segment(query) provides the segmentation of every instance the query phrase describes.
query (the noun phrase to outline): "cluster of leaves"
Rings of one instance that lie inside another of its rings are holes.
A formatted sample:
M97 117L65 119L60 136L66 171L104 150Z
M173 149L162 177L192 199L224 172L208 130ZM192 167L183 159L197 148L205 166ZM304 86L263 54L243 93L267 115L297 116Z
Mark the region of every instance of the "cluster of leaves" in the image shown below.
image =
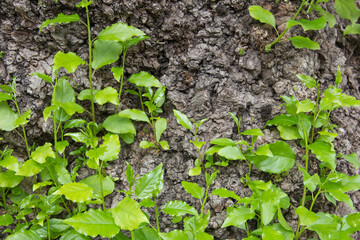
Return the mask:
M268 53L274 45L280 41L288 30L295 26L300 25L304 31L313 30L320 30L324 28L327 23L330 28L334 27L336 22L336 18L322 7L321 4L329 0L302 0L302 2L293 18L289 18L286 24L286 27L280 34L277 30L275 18L273 14L270 11L266 10L260 6L254 5L249 7L250 16L259 21L267 24L273 27L278 36L272 43L266 45L265 49ZM337 14L342 18L350 20L351 24L347 26L344 31L344 35L349 34L360 34L360 25L356 23L360 15L360 10L356 7L355 0L335 0L334 6ZM295 36L288 38L295 48L305 48L313 50L317 50L320 49L320 45L315 41L303 36ZM305 7L307 7L306 14L309 16L311 12L315 11L317 18L312 20L304 19L296 19Z

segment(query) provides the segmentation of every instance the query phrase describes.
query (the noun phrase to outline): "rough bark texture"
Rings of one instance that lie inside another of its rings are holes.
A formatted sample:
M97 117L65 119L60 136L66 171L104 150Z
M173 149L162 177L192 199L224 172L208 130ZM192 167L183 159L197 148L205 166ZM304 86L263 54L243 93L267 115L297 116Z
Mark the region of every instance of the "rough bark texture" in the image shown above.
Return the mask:
M176 108L195 120L210 119L200 128L199 137L203 142L220 137L236 137L236 128L227 112L233 112L242 117L242 130L249 128L263 128L266 121L284 110L277 107L282 103L280 95L293 95L295 86L298 99L313 98L314 93L304 88L296 78L296 74L306 74L320 79L323 86L333 83L338 65L342 68L343 78L341 86L345 93L360 98L358 63L358 37L343 37L341 32L346 23L340 20L335 27L315 32L310 31L303 34L319 42L322 48L318 51L297 50L288 42L279 43L269 54L264 51L264 46L275 38L275 32L249 16L248 7L255 4L263 6L275 14L280 30L285 28L287 18L295 13L299 2L283 2L279 4L269 1L220 0L216 1L202 0L167 1L163 0L131 0L127 1L95 0L95 4L90 8L93 36L100 32L103 28L119 21L125 22L142 30L152 38L129 50L126 61L126 77L141 70L149 71L167 87L165 110L162 116L169 119L168 128L163 137L168 140L171 150L164 152L141 150L138 145L141 140L150 139L148 133L139 134L132 145L123 144L119 159L111 163L106 172L119 179L116 189L125 189L125 160L130 163L137 174L144 174L162 162L165 170L165 187L159 199L161 207L168 200L180 199L188 202L199 208L199 204L181 188L181 180L196 181L203 185L203 178L188 177L188 170L192 167L196 158L196 150L189 142L192 138L190 133L176 123L172 110ZM72 0L60 0L57 4L52 0L1 0L0 5L1 30L0 35L0 51L6 51L5 56L0 61L0 84L8 83L16 75L18 82L18 96L21 110L32 109L32 117L27 129L31 144L35 141L39 146L47 140L51 141L52 123L43 121L42 110L50 104L52 87L29 73L34 72L51 74L52 58L57 51L74 52L83 58L87 59L87 30L82 24L57 25L44 29L40 35L37 29L44 20L56 17L59 12L71 14L76 12L85 20L84 10L75 8ZM355 152L360 156L359 110L354 108L336 110L330 120L338 126L337 150L344 154ZM220 229L221 225L226 216L225 208L233 202L212 196L205 207L211 212L209 231L218 239L240 239L246 236L244 231L233 228ZM248 165L237 160L221 171L212 188L225 187L243 196L249 195L249 190L243 187L239 179L248 172ZM302 176L295 167L276 184L291 196L291 203L296 206L302 193ZM95 87L99 89L109 85L118 88L118 83L114 81L108 66L95 73ZM320 198L314 211L328 211L342 215L352 212L346 205L340 204L337 208ZM19 158L25 155L23 142L14 134L1 132L5 136L6 144L13 146ZM73 85L77 92L88 87L87 68L83 67L71 76L78 85ZM273 142L280 137L276 129L264 129L265 135L258 140L260 144ZM121 106L139 108L139 100L125 93ZM172 224L169 217L161 215L160 227L164 232L182 225ZM112 106L106 105L97 108L99 122L114 111ZM107 205L113 207L124 197L117 192L105 198ZM254 169L253 179L276 180L274 176ZM355 174L355 170L345 162L340 162L338 171ZM350 193L356 210L360 210L360 192ZM284 217L294 226L297 217L290 207ZM83 178L91 173L82 168L79 178ZM288 34L302 31L299 27ZM140 133L145 126L137 125ZM318 166L312 158L311 166ZM238 52L245 49L244 56ZM325 6L329 9L332 3Z

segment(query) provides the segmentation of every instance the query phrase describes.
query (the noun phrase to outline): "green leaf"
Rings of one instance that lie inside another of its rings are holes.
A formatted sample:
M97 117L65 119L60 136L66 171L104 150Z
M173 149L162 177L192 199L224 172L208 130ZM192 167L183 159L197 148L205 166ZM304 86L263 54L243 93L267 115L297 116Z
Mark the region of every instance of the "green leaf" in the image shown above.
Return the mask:
M24 125L28 123L30 119L31 111L31 109L28 109L24 114L20 116L14 121L14 125L17 126Z
M34 75L49 83L52 83L52 78L49 76L45 74L40 74L42 73L34 72L36 73L32 73L29 75L34 76Z
M99 175L97 174L88 177L81 181L79 182L82 183L83 183L87 185L93 189L93 196L96 198L101 199L101 193ZM105 177L102 177L102 189L103 197L104 197L110 194L114 191L115 188L115 184L114 183L109 176Z
M13 219L11 215L9 214L2 214L0 217L0 226L7 226L13 223Z
M326 25L326 21L327 23L325 16L323 16L321 17L313 20L309 20L303 19L297 20L289 19L287 22L287 28L290 28L296 25L301 25L304 31L311 30L319 30L323 29Z
M293 232L293 231L290 225L288 224L281 211L281 209L282 208L278 207L278 220L282 227L287 230Z
M331 189L326 192L332 197L338 201L340 201L345 202L353 211L354 209L353 203L349 196L340 189Z
M335 0L335 10L338 15L342 18L350 20L353 25L355 24L360 16L360 12L356 5L355 4L354 0Z
M299 134L303 140L308 139L309 139L309 134L312 126L311 119L310 121L309 116L303 113L298 114L298 116L299 121L297 125Z
M89 89L84 89L86 90L82 90L78 96L77 98L82 101L85 100L91 100L91 90ZM95 94L100 90L93 89L94 98L95 98ZM93 101L96 102L96 99Z
M154 228L146 227L142 227L137 229L134 231L134 238L137 240L144 240L159 239L159 237L158 233Z
M68 231L61 236L60 240L89 240L91 239L87 237L73 229L72 229Z
M336 18L331 14L324 10L320 5L321 4L316 4L315 6L315 10L320 12L326 19L330 28L333 28L336 22Z
M251 161L258 168L263 171L270 173L280 173L291 169L295 162L295 154L288 144L282 141L278 141L272 144L269 144L269 148L273 155L272 157L259 155L253 156L248 156L247 159Z
M8 85L0 85L0 89L1 89L6 92L9 93L14 93L13 89L12 88L10 84L10 86Z
M169 150L169 146L167 141L160 141L159 143L161 147L165 150Z
M156 121L155 126L155 131L156 141L159 142L162 134L166 129L167 127L167 120L164 118L160 118L160 119Z
M176 118L178 124L179 124L185 128L191 131L192 131L192 124L188 117L186 115L179 111L174 109L173 111Z
M136 131L133 124L130 119L122 117L121 117L118 115L111 115L104 121L103 126L106 130L114 133L123 134L130 133L136 135Z
M74 53L72 52L66 53L59 51L54 57L53 64L54 66L53 71L55 71L62 67L66 69L68 73L72 73L75 72L75 71L80 64L83 65L85 64L85 61L84 61L78 56Z
M138 36L140 37L136 37L132 38L126 42L124 43L124 47L127 49L131 47L132 46L136 45L141 41L146 40L144 39L148 39L151 37L145 36Z
M17 231L13 234L7 237L6 240L23 240L27 239L36 240L42 240L42 238L33 230L24 230L22 231Z
M65 110L66 114L69 114L67 115L71 116L77 112L80 113L82 113L84 110L80 105L73 102L67 102L60 104L61 108Z
M149 123L150 123L150 121L145 112L142 111L137 109L126 109L118 113L119 116L129 118L136 121L143 121Z
M303 181L305 186L312 192L314 192L316 190L317 186L320 186L321 182L319 175L317 173L312 176L303 168L299 168L299 169L303 174L304 178Z
M295 48L301 49L303 48L307 48L313 50L319 50L320 48L319 44L317 42L313 41L306 37L299 36L289 38L290 42L291 41Z
M205 153L207 155L213 155L213 154L218 152L219 151L224 147L222 146L217 145L213 146L208 149L207 150Z
M112 67L111 70L116 81L120 82L120 78L123 74L124 70L122 67Z
M31 153L31 158L35 161L39 163L45 163L47 157L51 157L54 158L55 156L55 154L53 150L52 149L52 144L47 142L42 146L36 148L36 150Z
M137 229L140 225L142 223L149 223L149 221L145 215L141 210L139 204L134 200L129 197L126 197L126 198L119 202L117 206L112 210L112 215L114 219L117 226L124 230L133 230Z
M275 19L273 15L270 11L263 9L261 6L253 5L254 6L250 6L249 9L250 16L257 20L258 20L263 23L266 23L276 28L276 24Z
M299 80L300 79L307 88L311 89L315 87L316 87L316 80L313 78L309 76L305 75L298 74L295 76L297 76Z
M35 161L30 159L31 160L25 161L25 162L19 170L19 171L16 172L16 175L24 176L29 177L34 175L38 173L45 168L44 167L44 166Z
M214 195L224 198L232 198L238 201L241 200L241 197L240 197L232 191L228 190L224 188L221 188L213 190L212 195Z
M201 200L204 196L204 189L199 186L198 184L190 182L183 181L181 182L183 187L187 193L191 194L194 198L199 199Z
M356 213L349 214L344 217L346 221L346 223L352 227L359 229L360 225L360 212L356 212Z
M266 122L265 126L281 125L286 126L292 126L297 124L298 120L299 119L295 116L287 115L283 114L279 116L275 116L273 119Z
M246 131L242 132L242 135L246 135L257 136L262 136L264 135L262 131L261 130L257 128L258 129L252 129L244 130Z
M9 131L11 131L16 128L14 125L14 123L18 116L11 108L7 103L8 102L0 102L0 117L1 115L0 122L0 130Z
M178 230L174 230L174 231L167 233L160 233L161 238L164 240L189 240L188 236L187 235L184 231Z
M195 147L199 149L205 144L206 144L206 142L200 141L194 141L190 140L190 141Z
M119 23L114 24L106 28L99 33L98 38L104 40L117 41L124 42L129 41L132 37L137 36L135 37L143 36L146 34L145 33L138 29L132 26L128 26L127 24L119 22Z
M331 144L321 141L317 141L309 145L309 149L315 154L317 159L327 164L327 165L331 170L335 170L336 166L336 162L335 157L336 156L335 152L332 148Z
M103 144L99 147L104 149L104 153L100 155L99 159L105 161L112 161L119 158L118 157L118 156L120 152L121 144L120 146L120 141L118 135L116 134L107 133L103 138L104 141Z
M194 207L193 207L189 205L185 202L181 201L170 201L166 203L162 210L163 210L163 212L172 216L182 216L186 214L197 215L199 215L198 214Z
M24 178L23 176L19 176L15 175L15 172L8 170L9 171L1 172L0 173L0 187L3 188L12 188L20 184L20 183Z
M237 143L231 139L225 138L216 138L218 139L214 139L210 141L210 144L214 144L222 146L233 146L237 145Z
M146 149L151 147L156 148L156 145L154 143L147 141L141 141L139 145L142 149Z
M60 195L64 194L66 198L74 202L81 203L90 200L92 196L93 192L93 188L83 183L79 183L74 182L63 185L53 194Z
M135 195L140 199L148 198L158 194L162 190L163 186L163 183L164 171L162 168L162 163L150 172L142 176L138 181L135 187Z
M139 87L154 87L161 88L162 86L160 82L152 75L144 71L142 71L139 73L131 75L128 81L134 84Z
M110 212L105 212L99 209L95 210L91 209L88 212L80 213L73 217L63 221L73 227L76 231L80 233L88 236L95 237L99 235L103 237L111 238L115 236L120 230L118 226L116 226L113 218Z
M12 98L12 96L10 94L6 93L4 93L0 92L0 102L7 101L7 100L11 100Z
M117 90L111 87L106 87L106 88L99 91L98 91L94 94L95 96L96 103L99 103L97 104L102 105L109 102L115 105L119 105L118 97L118 93Z
M65 141L56 142L55 147L56 150L61 154L63 154L65 150L66 147L69 146L69 142L65 140Z
M233 160L245 160L245 158L241 151L238 147L234 146L226 146L218 151L218 154L221 156L225 157L226 159Z
M83 8L86 8L93 3L93 1L83 0L81 2L76 5L76 7L81 8L79 7Z
M295 211L295 213L299 216L301 224L301 225L308 226L309 226L316 222L319 218L314 212L310 211L306 208L302 206L299 206Z
M98 69L106 65L111 64L115 62L119 59L120 55L122 52L122 44L117 42L99 39L94 42L93 57L93 61L91 65L94 70Z
M165 101L165 92L166 90L165 86L161 86L163 87L157 89L153 97L153 101L158 108L160 108L162 106Z
M356 34L360 35L360 24L355 24L353 25L348 25L345 29L343 34L345 35L350 34Z
M42 23L42 24L39 29L39 33L41 32L42 28L44 28L50 25L54 25L56 23L60 24L65 23L75 22L80 21L80 18L78 14L69 15L65 15L61 13L55 18L53 19L48 19Z
M236 208L234 207L228 207L226 210L227 213L227 217L221 227L224 228L230 226L234 226L240 228L246 221L255 217L255 212L250 209L251 208L243 207L240 206Z
M360 166L359 158L358 157L356 153L353 153L349 155L343 155L341 156L349 162L353 164L355 169L357 170Z
M265 240L270 240L274 239L279 240L285 240L285 238L283 234L279 231L278 231L274 229L270 227L272 226L265 226L262 230L262 239Z
M294 140L299 139L302 137L299 135L298 128L295 126L288 126L278 125L277 129L278 129L280 133L280 137L285 140Z
M200 175L202 170L201 167L197 167L189 169L189 174L188 172L189 176L196 176Z
M266 156L273 157L273 155L268 144L264 144L266 145L259 146L259 147L256 152L256 155L261 155Z
M42 188L46 186L50 186L53 185L53 182L49 181L42 181L44 182L40 182L33 185L32 191L34 192L38 189Z
M11 157L11 152L9 153L5 153L4 157L3 155L3 160L0 161L0 166L8 169L9 170L16 172L19 170L19 164L16 157L12 156Z
M64 126L64 129L77 128L83 127L85 122L86 122L85 120L81 119L74 119L67 121Z

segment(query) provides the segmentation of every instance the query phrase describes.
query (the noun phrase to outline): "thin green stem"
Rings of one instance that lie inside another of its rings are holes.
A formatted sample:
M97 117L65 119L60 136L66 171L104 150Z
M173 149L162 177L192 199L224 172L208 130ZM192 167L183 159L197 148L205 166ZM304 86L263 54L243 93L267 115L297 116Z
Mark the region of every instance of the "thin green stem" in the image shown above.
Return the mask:
M139 96L141 104L142 110L144 113L144 107L142 97L142 88L140 87L138 87Z
M312 0L308 8L307 13L308 14L310 14L313 9L313 7L315 0Z
M133 230L130 230L131 238L133 240L135 240L135 238Z
M290 28L291 27L287 27L273 42L267 45L267 48L270 50L272 46L279 42L280 40L286 33ZM300 13L302 9L307 1L308 0L303 0L302 3L299 8L297 12L292 19L295 20L296 20L297 17Z
M313 121L311 133L311 138L309 143L311 144L313 142L315 133L315 124L318 116L321 111L319 109L318 111L320 96L319 83L317 83L316 86L317 91L317 95L315 109Z
M2 195L3 203L5 211L7 211L7 206L6 199L5 188L1 188L2 192Z
M246 229L247 235L247 237L250 237L250 233L249 229L248 224L249 223L245 222Z
M29 159L31 158L30 152L28 144L26 131L24 125L21 125L23 133L23 139L25 143L26 149ZM16 96L16 93L14 93L13 98L14 98L13 102L15 103L16 109L17 109L18 117L21 117L21 113L19 108Z
M125 67L125 63L126 51L128 50L124 50L123 54L122 63L122 71L120 85L119 93L118 98L118 102L119 104L116 109L115 114L118 112L120 104L122 92L123 87L124 83L124 75Z
M156 201L157 199L155 195L154 199L155 205L156 218L157 232L160 233L159 220L159 213L157 205L157 201Z
M47 217L47 229L48 235L47 233L48 237L48 240L51 240L50 223L50 219L48 215Z
M208 197L208 193L210 186L207 186L205 196L202 204L200 216L201 218L203 215L203 213L204 207L206 203L206 201Z
M92 45L91 34L90 23L88 7L86 7L87 25L88 36L89 58L89 65L88 63L89 69L89 75L90 91L91 99L92 116L92 120L95 124L96 121L95 120L94 101L93 85L92 78Z
M105 211L106 209L104 198L103 189L102 174L101 172L102 168L102 161L99 165L98 171L99 181L100 187L100 191L102 203L103 210Z

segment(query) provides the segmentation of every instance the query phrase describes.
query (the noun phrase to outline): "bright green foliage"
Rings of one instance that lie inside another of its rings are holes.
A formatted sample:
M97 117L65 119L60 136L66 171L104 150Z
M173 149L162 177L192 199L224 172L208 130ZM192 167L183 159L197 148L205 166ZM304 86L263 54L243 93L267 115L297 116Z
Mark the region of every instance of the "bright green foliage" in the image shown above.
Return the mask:
M16 172L19 170L19 164L17 160L18 159L11 155L12 153L12 151L8 151L4 153L3 152L3 157L0 161L0 166L9 170Z
M79 18L78 14L69 15L65 15L61 13L55 18L53 19L48 19L42 23L42 24L39 29L39 33L41 32L42 28L44 28L50 25L54 25L56 23L60 24L65 23L76 22L80 21L80 16Z
M141 72L136 74L134 74L129 78L129 82L133 83L134 84L139 87L155 87L159 88L162 87L161 83L155 77L144 71Z
M272 144L268 144L270 150L273 156L256 155L252 156L247 156L247 160L248 159L257 167L261 170L266 172L273 173L280 173L287 170L291 169L295 162L295 154L286 142L278 141Z
M49 83L52 83L53 80L52 79L50 76L36 72L29 75L34 75Z
M238 201L241 199L241 198L232 191L228 190L224 188L218 188L220 189L216 189L212 192L212 196L213 195L219 196L223 198L232 198Z
M316 42L306 37L299 36L295 36L295 37L288 38L294 46L294 47L299 49L306 48L313 50L318 50L320 49L320 45Z
M316 83L317 84L315 79L309 76L305 75L297 74L296 76L301 80L306 87L311 89L312 88L316 87Z
M122 117L121 117L118 115L112 115L105 120L103 124L104 127L107 131L115 133L122 134L130 133L136 135L136 131L134 127L132 122L128 118Z
M38 173L45 168L44 167L44 166L35 161L30 159L25 162L24 163L16 173L16 175L24 176L29 177L34 175Z
M0 226L7 226L13 223L13 219L11 215L7 214L4 214L0 216Z
M74 183L69 183L64 185L53 194L55 194L59 195L64 194L66 198L72 201L80 203L85 201L90 200L93 192L93 189L87 185L83 183L79 183L73 182Z
M119 59L120 55L122 52L122 44L117 42L111 41L107 41L99 39L94 42L93 57L92 68L96 70L97 69L101 68L103 66L114 63L115 62Z
M119 202L117 206L112 210L112 215L114 219L117 226L124 230L133 230L137 229L140 225L142 223L149 223L149 221L141 210L139 204L134 200L129 197L126 197L126 198Z
M167 233L161 233L160 235L163 240L187 240L189 239L187 235L184 231L178 230L174 230L174 231Z
M177 110L173 110L175 116L178 124L179 124L185 128L191 131L192 131L192 124L191 122L186 115L181 112Z
M24 178L23 176L19 176L15 175L15 172L8 170L9 171L1 172L0 173L0 187L5 188L12 188L18 185Z
M349 25L345 28L344 33L344 35L351 34L356 34L360 35L360 24L355 24L353 25Z
M198 184L190 182L182 181L182 185L187 193L191 194L193 197L201 200L204 196L204 189L199 186Z
M309 149L314 153L319 160L327 164L327 165L331 170L335 170L336 165L335 158L336 155L334 150L332 148L331 144L327 142L319 141L317 141L309 145Z
M298 20L298 21L290 19L287 22L287 27L290 28L297 25L301 25L304 31L313 30L319 30L323 29L326 25L326 21L327 23L325 16L323 16L314 20L310 20L302 19Z
M129 26L126 24L119 22L108 27L103 30L98 34L98 38L104 40L121 42L125 42L131 40L132 37L136 36L137 37L146 35L142 31L132 26Z
M119 105L118 98L118 93L115 88L110 87L106 87L105 89L98 91L95 94L95 102L99 104L100 105L102 105L109 102L115 105Z
M269 11L264 9L260 6L259 6L254 5L249 7L250 16L258 20L263 23L266 23L276 28L275 18L274 18L273 14Z
M60 240L89 240L91 239L87 237L73 229L68 231L67 231L61 236Z
M14 124L14 123L18 116L17 115L10 107L6 102L0 102L0 115L2 116L0 119L0 129L6 131L11 131L17 127Z
M341 156L349 162L353 164L355 169L357 170L360 166L360 162L358 157L356 153L353 153L349 155L343 155Z
M77 214L77 215L71 218L64 220L64 222L68 224L74 228L78 232L85 235L93 237L99 236L110 238L115 236L120 230L118 226L116 226L113 218L111 213L103 211L98 209L96 210L91 209L84 213Z
M138 181L135 188L135 194L139 199L143 199L152 197L158 194L163 188L163 183L164 171L162 168L162 164L159 164L155 169L141 177Z
M342 18L350 20L353 26L355 24L360 16L360 10L357 8L354 0L335 0L335 10L338 15Z
M81 181L80 182L80 183L84 183L93 189L93 197L96 198L101 199L101 192L99 184L99 175L93 175L91 176L90 176ZM110 194L114 191L115 187L115 185L111 178L107 176L108 177L102 177L102 187L103 195L104 197Z
M149 123L150 123L150 121L148 117L145 112L142 111L137 109L126 109L118 113L119 116L129 118L136 121L143 121Z
M6 93L4 93L0 92L0 102L7 101L7 100L11 100L12 98L12 96L10 94Z
M199 215L198 214L194 207L190 206L185 202L179 201L169 201L169 202L165 204L164 208L162 210L163 212L172 216L182 216L186 214L197 215Z
M246 221L255 217L255 212L250 209L250 208L240 206L236 208L233 207L229 207L226 209L227 213L227 217L222 226L221 225L222 228L230 226L234 226L240 228L241 228Z
M124 71L125 70L121 67L112 67L111 70L115 79L115 80L119 82L120 81L120 77L123 75Z
M83 65L86 63L81 58L74 53L72 52L66 53L59 51L54 57L53 64L54 66L53 71L55 71L61 68L62 67L66 69L68 73L72 73L75 72L75 71L79 65Z
M162 134L166 129L167 127L167 120L163 118L160 118L160 119L156 121L155 126L155 131L156 141L159 142Z
M31 230L24 230L22 231L18 231L11 235L6 238L8 240L22 240L27 239L38 240L42 240L42 238L35 232L37 231Z
M34 151L31 154L31 158L37 162L40 163L45 163L47 157L51 157L54 158L55 156L55 154L53 150L52 151L52 147L51 143L45 143L43 146L39 147Z

